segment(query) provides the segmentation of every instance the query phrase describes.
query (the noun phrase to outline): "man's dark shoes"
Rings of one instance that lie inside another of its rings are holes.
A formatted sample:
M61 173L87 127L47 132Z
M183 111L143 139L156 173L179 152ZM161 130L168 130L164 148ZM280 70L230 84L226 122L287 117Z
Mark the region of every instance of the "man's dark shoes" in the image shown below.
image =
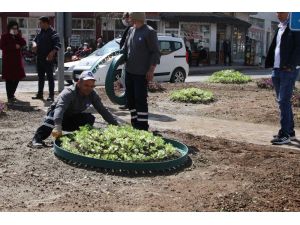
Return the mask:
M32 97L32 99L37 100L38 99L43 100L43 95L37 94L37 95Z
M43 139L39 139L41 138L35 136L32 141L32 143L31 141L32 147L37 148L41 148L45 146L45 143L41 140Z
M280 134L278 135L273 139L271 141L272 144L276 145L280 145L287 144L291 142L291 140L289 136L289 135Z
M293 132L289 133L289 137L291 141L297 140L295 133L295 131L291 131ZM274 139L278 137L279 135L280 137L280 131L279 134L275 135L273 135L273 137Z

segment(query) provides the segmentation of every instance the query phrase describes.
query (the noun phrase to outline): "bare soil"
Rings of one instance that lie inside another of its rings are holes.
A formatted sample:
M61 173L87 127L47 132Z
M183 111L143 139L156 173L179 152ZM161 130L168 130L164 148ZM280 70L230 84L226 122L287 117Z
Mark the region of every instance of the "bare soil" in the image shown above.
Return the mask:
M114 174L109 171L95 170L72 166L59 159L54 155L51 147L40 149L33 149L27 146L32 137L35 130L40 124L45 113L42 106L35 101L26 106L10 108L5 115L0 115L0 211L300 211L300 154L298 150L250 144L246 142L236 142L223 139L176 132L171 130L160 133L165 137L176 139L188 145L190 151L189 156L192 161L180 170L157 174ZM150 93L150 109L167 113L194 115L201 117L210 117L276 125L278 121L278 113L272 91L257 89L254 84L244 85L174 84L163 84L168 91L161 93ZM214 91L218 101L208 105L199 105L176 103L169 101L168 97L170 90L178 89L184 86L194 86ZM110 105L106 96L101 93L104 103ZM19 98L27 100L25 95ZM97 122L96 126L102 125Z

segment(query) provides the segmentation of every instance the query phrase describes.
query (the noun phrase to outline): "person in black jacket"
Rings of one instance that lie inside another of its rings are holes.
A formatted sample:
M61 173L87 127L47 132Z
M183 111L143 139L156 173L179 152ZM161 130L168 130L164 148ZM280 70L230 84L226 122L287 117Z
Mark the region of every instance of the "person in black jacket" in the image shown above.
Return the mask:
M296 79L298 72L297 66L300 66L300 32L290 30L289 25L289 13L285 12L278 12L277 16L280 22L270 47L266 58L265 67L268 68L273 68L272 75L272 79L276 94L276 97L279 104L280 114L280 122L281 128L278 133L278 135L274 135L274 139L270 140L274 144L284 144L288 143L295 138L294 124L291 100Z
M129 12L125 12L123 13L122 22L123 24L126 28L122 36L120 43L120 49L122 49L124 45L126 38L128 34L129 29L132 27L132 23L129 17Z
M160 54L158 38L156 32L152 27L145 24L146 16L144 12L130 12L129 15L133 25L128 32L128 34L123 48L126 60L126 64L125 68L126 72L125 80L126 86L126 94L127 102L131 115L131 123L134 128L142 130L148 130L149 126L148 121L148 101L147 103L148 92L147 88L149 83L153 81L156 65L160 63Z
M57 52L61 47L60 40L58 34L50 25L50 21L48 17L39 17L39 24L41 29L35 38L33 44L34 44L33 49L37 54L37 62L38 80L39 78L38 87L38 92L36 96L32 97L32 99L43 99L43 93L45 78L45 72L48 80L49 88L49 96L46 101L54 101L54 79L53 72L54 66L55 56Z
M132 27L132 23L129 17L129 12L125 12L123 13L122 22L123 24L126 28L122 36L120 43L120 49L122 49L124 45L126 38L128 34L129 29ZM126 89L125 80L125 76L126 72L125 71L125 66L122 71L121 78L120 77L120 82L125 89ZM125 105L119 107L119 109L126 110L124 109L128 109L128 107L127 100L125 104Z

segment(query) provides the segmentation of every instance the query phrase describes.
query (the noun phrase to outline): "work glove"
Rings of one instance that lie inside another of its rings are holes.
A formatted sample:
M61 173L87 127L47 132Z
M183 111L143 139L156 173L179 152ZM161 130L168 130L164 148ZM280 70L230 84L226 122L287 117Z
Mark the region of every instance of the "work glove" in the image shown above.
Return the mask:
M55 125L55 126L52 132L52 135L54 139L57 139L62 136L62 126L60 125Z

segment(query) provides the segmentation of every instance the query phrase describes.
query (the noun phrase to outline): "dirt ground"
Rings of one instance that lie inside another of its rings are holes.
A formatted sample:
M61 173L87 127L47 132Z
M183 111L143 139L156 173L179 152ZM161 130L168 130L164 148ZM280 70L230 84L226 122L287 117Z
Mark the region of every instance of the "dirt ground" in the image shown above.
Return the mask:
M241 85L198 83L172 84L163 84L163 87L168 90L163 93L154 93L150 96L152 108L159 111L163 112L204 117L209 117L228 120L236 120L254 123L273 124L278 124L279 117L275 95L273 90L261 89L258 88L254 81L246 85ZM201 104L193 104L177 103L175 104L169 100L170 91L182 88L186 88L188 87L195 87L211 91L215 94L216 101L207 105ZM300 127L300 122L297 115L300 113L300 108L294 108L296 127ZM299 89L299 84L296 85Z
M113 174L109 172L93 170L71 166L54 156L51 147L40 149L32 149L27 146L35 130L41 122L44 115L43 107L35 101L24 107L15 107L0 117L0 211L300 211L300 154L298 150L250 144L245 142L236 142L223 139L176 132L171 130L160 133L165 137L177 139L189 146L191 163L182 169L164 174L142 175ZM192 115L250 122L255 123L278 124L278 114L272 91L259 90L253 83L248 85L242 85L176 84L163 84L168 91L161 93L150 93L150 109L168 113ZM169 90L181 88L183 86L195 86L214 91L218 101L208 105L198 105L173 103L168 100ZM103 102L109 106L107 98L102 94ZM26 95L20 95L20 99L26 100ZM103 124L97 123L97 127Z

